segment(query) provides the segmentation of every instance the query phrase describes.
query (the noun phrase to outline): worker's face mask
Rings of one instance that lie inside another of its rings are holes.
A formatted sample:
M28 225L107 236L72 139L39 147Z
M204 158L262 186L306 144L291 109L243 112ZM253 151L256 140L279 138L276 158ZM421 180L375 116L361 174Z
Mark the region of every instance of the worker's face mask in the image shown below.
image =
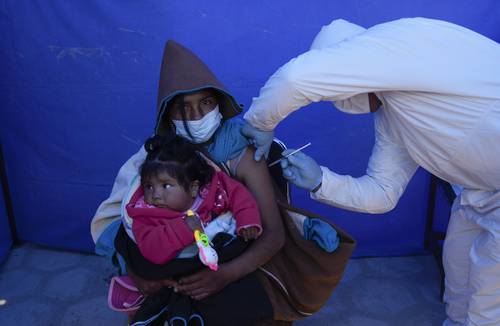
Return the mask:
M181 136L195 143L203 143L209 140L218 128L222 119L222 116L217 105L213 110L204 115L201 119L197 120L187 120L186 123L190 133L191 133L192 137L191 138L189 134L185 127L183 120L171 120L175 126L176 130L176 134Z
M370 113L370 106L368 93L363 94L359 94L351 97L344 100L339 100L334 102L335 107L339 109L340 111L345 112L351 114L361 114Z

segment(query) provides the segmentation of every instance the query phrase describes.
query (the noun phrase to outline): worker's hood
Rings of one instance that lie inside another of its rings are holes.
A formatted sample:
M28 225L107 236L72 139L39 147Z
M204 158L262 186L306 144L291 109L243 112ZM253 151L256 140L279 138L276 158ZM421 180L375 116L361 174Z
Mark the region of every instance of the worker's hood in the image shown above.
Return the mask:
M338 19L327 25L323 26L314 39L310 47L311 50L320 50L325 48L338 46L339 43L350 39L365 32L366 29L358 25L354 24L342 19ZM341 111L352 114L361 114L370 112L370 108L368 94L359 94L347 98L343 100L338 100L334 102L334 105Z
M367 30L360 26L346 21L342 19L334 20L334 21L328 25L323 26L320 31L316 36L313 41L310 47L311 50L317 49L321 49L334 46L341 42L363 33Z

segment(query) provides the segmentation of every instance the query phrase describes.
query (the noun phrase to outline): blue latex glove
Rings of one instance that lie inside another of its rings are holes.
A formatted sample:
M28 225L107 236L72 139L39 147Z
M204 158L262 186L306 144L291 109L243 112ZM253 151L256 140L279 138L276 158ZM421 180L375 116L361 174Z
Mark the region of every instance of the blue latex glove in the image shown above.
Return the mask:
M264 156L267 158L272 142L274 138L274 131L263 131L256 128L251 125L245 121L245 123L241 130L241 133L250 140L252 144L256 147L256 151L254 157L255 161L259 161Z
M325 251L330 253L336 250L340 243L340 239L335 229L329 224L320 219L316 218L308 218L304 220L303 228L305 239L314 241L315 243Z
M301 152L298 152L281 161L280 163L283 170L283 176L292 183L300 187L310 191L317 187L321 183L323 174L319 165L312 158ZM282 155L285 156L295 150L293 149L288 149L283 151Z

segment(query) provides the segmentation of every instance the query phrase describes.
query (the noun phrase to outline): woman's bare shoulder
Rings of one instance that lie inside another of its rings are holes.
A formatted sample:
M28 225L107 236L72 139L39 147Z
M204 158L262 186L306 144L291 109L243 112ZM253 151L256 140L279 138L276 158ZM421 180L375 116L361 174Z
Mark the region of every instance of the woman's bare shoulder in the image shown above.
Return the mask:
M239 163L236 169L236 177L242 180L245 180L249 178L260 176L267 176L268 174L267 167L264 160L258 162L254 160L255 147L251 146L248 146L240 158Z

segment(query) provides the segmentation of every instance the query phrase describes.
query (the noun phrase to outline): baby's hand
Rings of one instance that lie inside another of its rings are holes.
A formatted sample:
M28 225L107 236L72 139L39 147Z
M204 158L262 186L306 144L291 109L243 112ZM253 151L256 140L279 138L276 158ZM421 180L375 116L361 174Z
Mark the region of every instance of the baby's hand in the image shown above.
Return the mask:
M242 228L239 232L240 236L241 236L247 241L250 239L257 239L259 235L259 228L255 226L250 226Z

